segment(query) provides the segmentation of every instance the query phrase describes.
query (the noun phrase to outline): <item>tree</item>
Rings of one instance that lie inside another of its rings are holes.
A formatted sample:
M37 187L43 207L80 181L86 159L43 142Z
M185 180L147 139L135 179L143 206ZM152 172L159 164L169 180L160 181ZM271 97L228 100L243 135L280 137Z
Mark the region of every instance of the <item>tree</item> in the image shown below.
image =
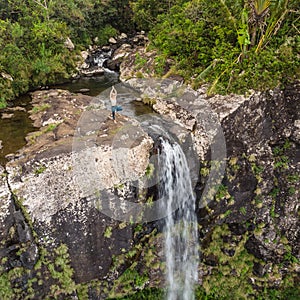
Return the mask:
M143 30L149 31L157 24L159 15L165 15L169 13L171 9L174 5L180 5L189 1L179 0L164 0L160 1L156 0L136 0L131 2L131 6L134 14L133 19L139 28Z

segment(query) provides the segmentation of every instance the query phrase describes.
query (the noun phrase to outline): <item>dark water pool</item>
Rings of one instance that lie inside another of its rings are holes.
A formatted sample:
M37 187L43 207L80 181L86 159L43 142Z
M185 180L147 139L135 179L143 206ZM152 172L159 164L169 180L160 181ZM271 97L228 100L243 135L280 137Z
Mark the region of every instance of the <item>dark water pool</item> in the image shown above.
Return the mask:
M32 121L29 117L28 112L31 108L29 95L23 95L17 99L14 103L15 107L9 107L5 109L0 112L0 139L1 143L0 150L0 165L4 165L7 160L5 157L7 155L15 152L26 144L25 138L28 133L37 129L32 125Z
M96 96L105 90L113 85L118 83L119 82L117 73L108 73L104 75L95 77L85 77L77 79L75 79L70 82L53 86L51 88L65 89L75 93L79 92L83 89L88 89L89 91L88 92L84 92L84 94L92 96Z

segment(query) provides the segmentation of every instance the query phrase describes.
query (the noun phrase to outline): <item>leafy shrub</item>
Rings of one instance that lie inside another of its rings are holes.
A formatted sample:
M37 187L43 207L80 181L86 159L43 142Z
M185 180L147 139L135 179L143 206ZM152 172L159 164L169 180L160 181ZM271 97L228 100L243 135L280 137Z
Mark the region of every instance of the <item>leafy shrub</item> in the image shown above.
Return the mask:
M173 59L179 74L184 76L187 82L191 82L196 87L205 82L211 83L210 93L217 92L223 93L236 92L243 93L250 89L256 89L261 90L275 87L294 80L299 76L299 37L298 33L299 21L295 0L288 1L284 0L273 2L253 0L254 6L249 6L248 1L238 0L213 0L209 1L201 0L193 0L171 7L168 12L157 16L156 24L150 32L150 38L154 46L159 49L161 57L169 57Z
M97 34L98 40L97 44L100 45L102 45L107 44L110 37L113 37L117 35L118 31L110 25L106 25L103 29L100 29L98 35Z

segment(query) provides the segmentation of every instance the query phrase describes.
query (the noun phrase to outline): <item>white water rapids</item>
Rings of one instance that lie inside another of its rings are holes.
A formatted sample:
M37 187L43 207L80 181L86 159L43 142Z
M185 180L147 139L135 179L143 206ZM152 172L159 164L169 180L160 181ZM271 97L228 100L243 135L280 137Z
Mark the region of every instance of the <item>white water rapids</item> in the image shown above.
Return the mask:
M159 194L160 199L164 199L161 209L166 210L167 214L164 230L165 240L166 271L167 293L167 300L194 300L194 286L198 278L198 247L197 220L195 212L195 200L190 177L190 173L186 158L181 148L178 144L172 144L167 141L162 139L162 149L159 156L160 182Z

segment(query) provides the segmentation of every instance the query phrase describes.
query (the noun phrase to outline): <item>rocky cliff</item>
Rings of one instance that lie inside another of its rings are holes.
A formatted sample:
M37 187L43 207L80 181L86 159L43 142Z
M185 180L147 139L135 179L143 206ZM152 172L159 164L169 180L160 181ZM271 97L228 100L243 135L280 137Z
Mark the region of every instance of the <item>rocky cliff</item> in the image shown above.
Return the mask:
M163 293L155 289L164 287L164 269L160 221L140 223L128 217L124 222L117 217L122 216L122 199L134 203L146 203L151 206L157 195L137 182L146 174L150 176L149 157L153 147L153 140L138 122L122 116L114 124L101 100L57 90L35 92L32 96L34 105L32 116L40 130L28 136L28 144L1 171L0 207L1 239L0 299L108 299L137 293L136 300L144 297L160 299ZM299 196L300 172L299 83L281 90L241 97L233 95L208 97L204 88L196 91L172 81L166 81L157 88L133 79L126 83L141 93L141 99L173 124L170 132L178 133L181 127L179 139L184 146L188 137L192 141L201 164L196 186L200 240L199 286L195 292L200 300L205 295L214 299L256 299L259 295L267 299L272 293L283 299L295 295L299 279ZM121 145L126 151L126 161L115 168L113 156ZM223 171L222 181L211 181L211 172ZM208 182L217 184L211 194ZM115 196L120 200L118 207L114 201ZM213 143L217 135L221 143ZM122 132L124 127L133 129Z
M107 209L114 215L120 208L114 206L113 196L118 193L120 198L137 199L137 188L129 184L145 174L148 164L149 154L153 141L134 121L119 115L115 124L111 118L109 111L103 109L103 103L88 96L75 95L63 90L37 91L32 94L33 107L31 116L39 130L28 136L28 144L1 171L1 261L1 299L23 299L27 298L44 299L50 296L61 299L71 295L76 295L79 286L88 282L104 278L110 270L114 256L118 256L133 246L133 223L119 222L101 212L101 206L107 205ZM119 164L115 168L113 154L118 150L124 150L127 162L124 166ZM125 126L131 126L131 131L119 134L118 139L122 140L122 148L115 148L113 153L113 141L117 132ZM95 169L96 178L89 177L89 166ZM138 136L133 146L131 133Z

